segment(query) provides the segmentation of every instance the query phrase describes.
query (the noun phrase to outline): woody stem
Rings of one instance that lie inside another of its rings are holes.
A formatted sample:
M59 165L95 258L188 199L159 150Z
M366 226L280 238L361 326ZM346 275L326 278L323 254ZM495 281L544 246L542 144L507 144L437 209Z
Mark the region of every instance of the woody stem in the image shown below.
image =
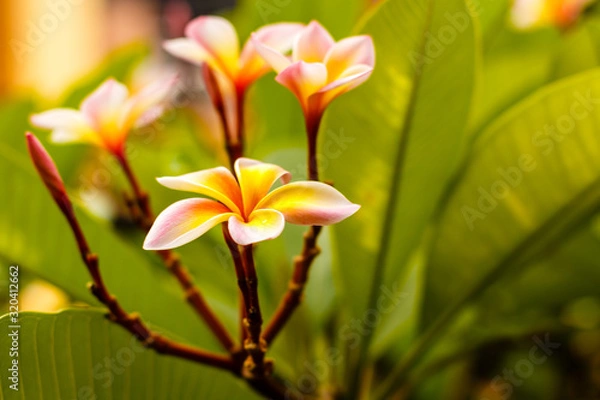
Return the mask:
M247 361L248 367L251 377L259 377L265 375L264 362L264 357L266 350L266 345L261 339L262 318L259 301L258 292L258 281L256 272L252 245L242 246L242 257L245 276L245 283L247 287L247 301L245 301L246 314L245 323L248 333L246 342L244 346L250 356Z

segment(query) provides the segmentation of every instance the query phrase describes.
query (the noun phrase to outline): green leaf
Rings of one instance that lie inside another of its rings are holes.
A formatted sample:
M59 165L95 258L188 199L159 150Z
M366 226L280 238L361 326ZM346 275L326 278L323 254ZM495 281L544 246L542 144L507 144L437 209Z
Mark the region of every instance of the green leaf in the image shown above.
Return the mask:
M459 177L440 218L438 234L433 249L429 266L424 311L426 327L450 303L468 288L480 285L483 280L491 280L491 276L498 276L542 253L547 245L568 239L573 231L597 210L600 202L600 137L596 131L600 120L600 70L594 70L546 87L513 108L497 120L475 142L468 162Z
M327 120L321 134L321 148L326 168L323 174L334 181L336 188L362 207L357 214L334 228L338 256L336 274L340 283L344 304L350 307L351 318L364 318L368 300L373 307L384 283L388 288L409 271L408 260L419 244L445 186L460 156L464 137L463 133L472 99L476 70L476 24L463 0L435 2L389 0L384 3L361 31L374 37L377 61L373 75L367 83L337 100L326 114ZM401 306L393 312L403 313Z
M580 227L600 209L600 139L595 131L600 119L597 108L600 98L594 96L600 92L600 70L595 70L546 87L502 116L476 140L469 158L457 179L441 215L427 271L423 326L424 332L403 360L387 378L380 391L383 396L401 383L411 369L453 323L467 321L466 326L478 326L472 312L465 312L487 289L509 273L516 273L577 233Z
M552 80L557 53L557 48L561 42L561 36L557 31L549 28L530 32L520 32L510 28L504 23L498 29L493 38L489 38L485 45L483 57L482 78L479 101L474 104L474 111L470 125L470 131L474 134L478 133L502 112Z
M19 316L18 356L19 380L18 392L11 390L8 371L13 358L4 353L0 360L0 367L3 372L3 383L0 390L0 397L7 400L25 398L86 399L166 399L202 398L259 399L244 383L225 372L169 356L160 355L143 347L135 338L122 328L107 320L101 311L90 310L67 310L57 314L23 313ZM0 338L0 346L8 351L13 343L7 332L12 332L10 317L5 316L0 319L0 327L4 333Z

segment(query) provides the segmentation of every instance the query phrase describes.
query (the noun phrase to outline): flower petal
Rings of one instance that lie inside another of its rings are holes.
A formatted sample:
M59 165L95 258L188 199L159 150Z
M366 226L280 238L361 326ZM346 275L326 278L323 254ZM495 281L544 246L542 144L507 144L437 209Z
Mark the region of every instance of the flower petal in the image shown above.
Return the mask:
M311 21L297 37L293 47L292 56L293 62L304 61L309 63L314 62L323 62L327 53L335 43L335 41L329 33L321 24L316 21Z
M333 187L320 182L295 182L283 186L270 193L257 205L256 209L273 209L281 212L288 222L301 225L330 225L339 222L355 213L361 206L352 203Z
M230 171L224 167L215 168L203 170L174 177L163 177L157 178L157 181L164 186L176 190L193 192L214 198L228 207L232 211L237 213L241 212L242 199L237 181Z
M178 247L190 242L199 237L216 225L227 220L233 215L224 205L212 200L196 198L192 198L179 201L166 208L156 219L144 241L143 248L147 250L163 250Z
M178 81L178 76L174 75L166 79L150 84L129 99L124 106L123 117L122 126L128 127L132 126L139 127L149 124L158 118L164 110L164 103L173 88Z
M121 117L129 94L126 86L111 78L109 78L84 100L81 105L81 111L91 125L98 133L106 147L113 150L121 148L129 131L121 125L122 121Z
M232 24L224 18L216 16L201 16L191 21L187 26L185 31L186 36L194 40L208 52L213 57L223 71L233 78L237 74L239 57L239 43L236 31Z
M176 57L187 61L196 65L200 65L206 61L210 64L214 64L214 60L213 56L195 41L188 38L178 38L165 41L163 45L164 50Z
M265 163L247 158L240 158L235 161L234 167L241 189L244 207L244 215L250 215L256 206L267 194L275 182L280 178L284 184L289 182L291 178L291 174L283 168L273 164Z
M314 101L318 104L318 108L323 109L337 97L355 88L365 82L370 76L373 70L372 67L365 65L356 65L349 68L336 80L323 87L314 95L310 99L311 105Z
M100 130L107 125L117 124L118 120L118 116L128 98L129 94L127 87L113 78L109 78L93 92L85 98L81 105L81 110L90 123L92 123L97 130Z
M95 144L102 144L99 136L93 130L82 113L76 110L63 108L59 108L36 114L31 116L30 121L34 126L47 129L52 129L51 140L56 143L81 142L85 142Z
M273 210L256 210L250 215L249 222L245 222L238 216L230 216L228 226L232 238L238 245L247 245L267 240L273 239L279 236L283 230L285 223L284 217L280 212Z
M329 80L335 80L341 75L350 67L355 65L362 64L374 67L375 61L374 45L371 37L366 35L352 37L346 38L338 42L330 49L325 57L325 63L327 67Z
M313 94L319 91L327 82L327 71L325 65L321 63L307 63L302 61L293 64L284 70L276 77L276 81L288 88L297 97L306 112L308 102L308 98Z
M298 23L277 23L264 26L259 29L253 34L253 38L271 49L283 55L292 49L294 38L299 34L305 25ZM245 44L240 57L240 83L247 85L251 83L268 71L267 64L258 52L252 40L248 40ZM290 65L288 61L286 65Z
M257 52L267 64L271 66L275 72L279 73L291 65L290 59L277 50L262 43L259 39L256 33L251 34L251 42Z

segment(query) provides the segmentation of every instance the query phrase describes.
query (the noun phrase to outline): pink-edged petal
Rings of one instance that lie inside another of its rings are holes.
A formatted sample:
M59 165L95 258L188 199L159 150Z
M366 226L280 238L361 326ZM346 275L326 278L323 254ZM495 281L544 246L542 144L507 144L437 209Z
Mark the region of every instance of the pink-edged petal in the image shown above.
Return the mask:
M251 37L251 42L257 52L267 64L271 66L275 72L279 73L291 65L290 59L280 52L275 49L264 44L257 38L257 34L253 33Z
M365 65L356 65L349 68L336 80L323 87L315 94L309 100L312 106L317 108L323 110L337 97L355 88L365 82L370 76L372 74L373 68Z
M238 184L235 178L227 168L223 167L209 169L195 172L173 177L165 177L157 178L157 181L164 186L175 190L186 191L200 194L211 197L219 201L228 207L232 211L237 213L241 212L242 199Z
M248 215L253 211L255 206L265 197L275 182L280 179L284 185L289 182L291 178L291 174L283 168L273 164L265 163L247 158L240 158L235 161L234 167L241 189L244 207L244 215Z
M129 93L126 86L112 78L109 78L84 100L81 105L81 111L88 120L98 131L107 130L118 129L119 116L127 100Z
M236 215L229 218L228 227L232 238L238 245L247 245L276 238L281 234L285 225L285 221L284 217L280 212L273 210L256 210L250 216L248 222L243 221L240 217Z
M375 55L373 42L371 37L366 35L361 35L347 38L338 42L330 49L325 58L325 63L327 67L329 79L334 80L344 73L349 67L360 64L374 67L375 61Z
M276 77L276 81L288 88L298 99L305 110L307 109L308 99L311 95L319 91L327 82L327 71L325 65L321 63L307 63L302 61L293 64L284 70Z
M326 55L335 42L330 34L321 24L316 21L311 21L296 38L296 40L293 46L292 57L293 62L301 61L310 62L323 62Z
M56 143L62 143L83 142L95 144L101 144L100 138L94 131L80 111L71 109L59 108L32 115L29 121L35 126L47 129L52 129L51 140Z
M165 109L165 102L178 81L178 76L174 75L165 79L158 81L147 86L133 96L126 102L122 116L125 120L121 122L121 126L128 127L133 126L140 127L150 123L157 119Z
M276 189L268 195L257 205L256 209L273 209L281 212L288 222L301 225L330 225L339 222L355 213L361 206L352 203L338 191L329 185L319 182L293 182Z
M233 215L227 207L215 201L206 199L193 198L179 201L173 204L160 213L156 219L144 241L143 248L147 250L163 250L170 249L184 245L199 237L218 224L228 220Z
M213 56L195 41L188 38L178 38L165 41L163 45L164 50L176 57L184 60L196 65L200 65L205 62L212 64L214 64Z
M207 51L230 77L234 77L237 73L238 69L239 55L239 43L237 33L232 24L224 18L216 16L201 16L191 21L187 26L185 31L186 36L194 40Z
M298 23L277 23L264 26L256 31L253 35L254 39L278 53L285 54L291 50L295 38L305 25ZM240 76L238 78L243 84L248 85L268 71L269 67L257 50L252 40L248 40L245 44L240 57Z

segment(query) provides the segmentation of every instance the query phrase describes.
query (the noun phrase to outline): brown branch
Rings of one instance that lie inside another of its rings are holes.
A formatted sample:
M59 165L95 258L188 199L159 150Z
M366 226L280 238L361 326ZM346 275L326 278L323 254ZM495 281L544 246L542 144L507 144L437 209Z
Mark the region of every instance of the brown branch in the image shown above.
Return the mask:
M61 207L68 221L76 240L82 258L93 280L89 287L93 295L108 308L111 320L123 327L131 333L147 347L160 353L179 357L236 373L235 366L231 358L186 345L175 342L150 330L137 314L130 314L125 311L116 298L108 290L103 280L99 267L99 261L97 255L92 253L69 202L68 207Z
M166 267L177 280L184 292L186 300L203 320L208 326L225 350L232 354L239 350L234 341L222 323L210 307L195 284L188 270L182 264L178 256L172 250L162 250L156 252ZM143 231L147 232L150 228L155 218L150 207L149 196L142 190L132 169L127 159L123 154L117 157L117 158L133 191L134 201L128 201L132 215L137 220L138 224ZM132 206L137 204L137 210Z
M245 283L247 287L248 298L245 302L246 310L245 325L248 332L246 341L243 346L247 351L249 356L245 364L246 370L250 377L259 377L270 373L270 365L265 365L264 360L266 349L266 342L261 339L262 318L259 301L258 292L258 281L256 272L252 245L242 246L242 257L245 275Z
M294 259L294 270L292 278L289 283L288 289L270 321L267 325L262 336L263 340L268 344L272 342L290 318L300 303L308 277L310 267L320 250L316 242L322 227L318 226L311 226L304 235L304 243L302 253Z
M226 243L232 256L232 258L235 269L237 279L237 283L240 290L240 318L242 346L247 338L247 332L245 324L246 316L246 306L249 302L249 294L248 287L246 284L246 280L242 257L239 246L233 240L229 232L227 223L222 224L223 235Z
M243 343L248 356L244 363L244 376L249 379L254 380L259 379L271 373L272 366L270 362L265 363L264 357L266 350L266 344L261 338L262 317L260 307L257 288L258 284L251 245L247 246L238 246L233 240L230 234L226 222L223 225L223 235L233 257L238 286L242 296L242 305L244 310L243 317L244 342Z

